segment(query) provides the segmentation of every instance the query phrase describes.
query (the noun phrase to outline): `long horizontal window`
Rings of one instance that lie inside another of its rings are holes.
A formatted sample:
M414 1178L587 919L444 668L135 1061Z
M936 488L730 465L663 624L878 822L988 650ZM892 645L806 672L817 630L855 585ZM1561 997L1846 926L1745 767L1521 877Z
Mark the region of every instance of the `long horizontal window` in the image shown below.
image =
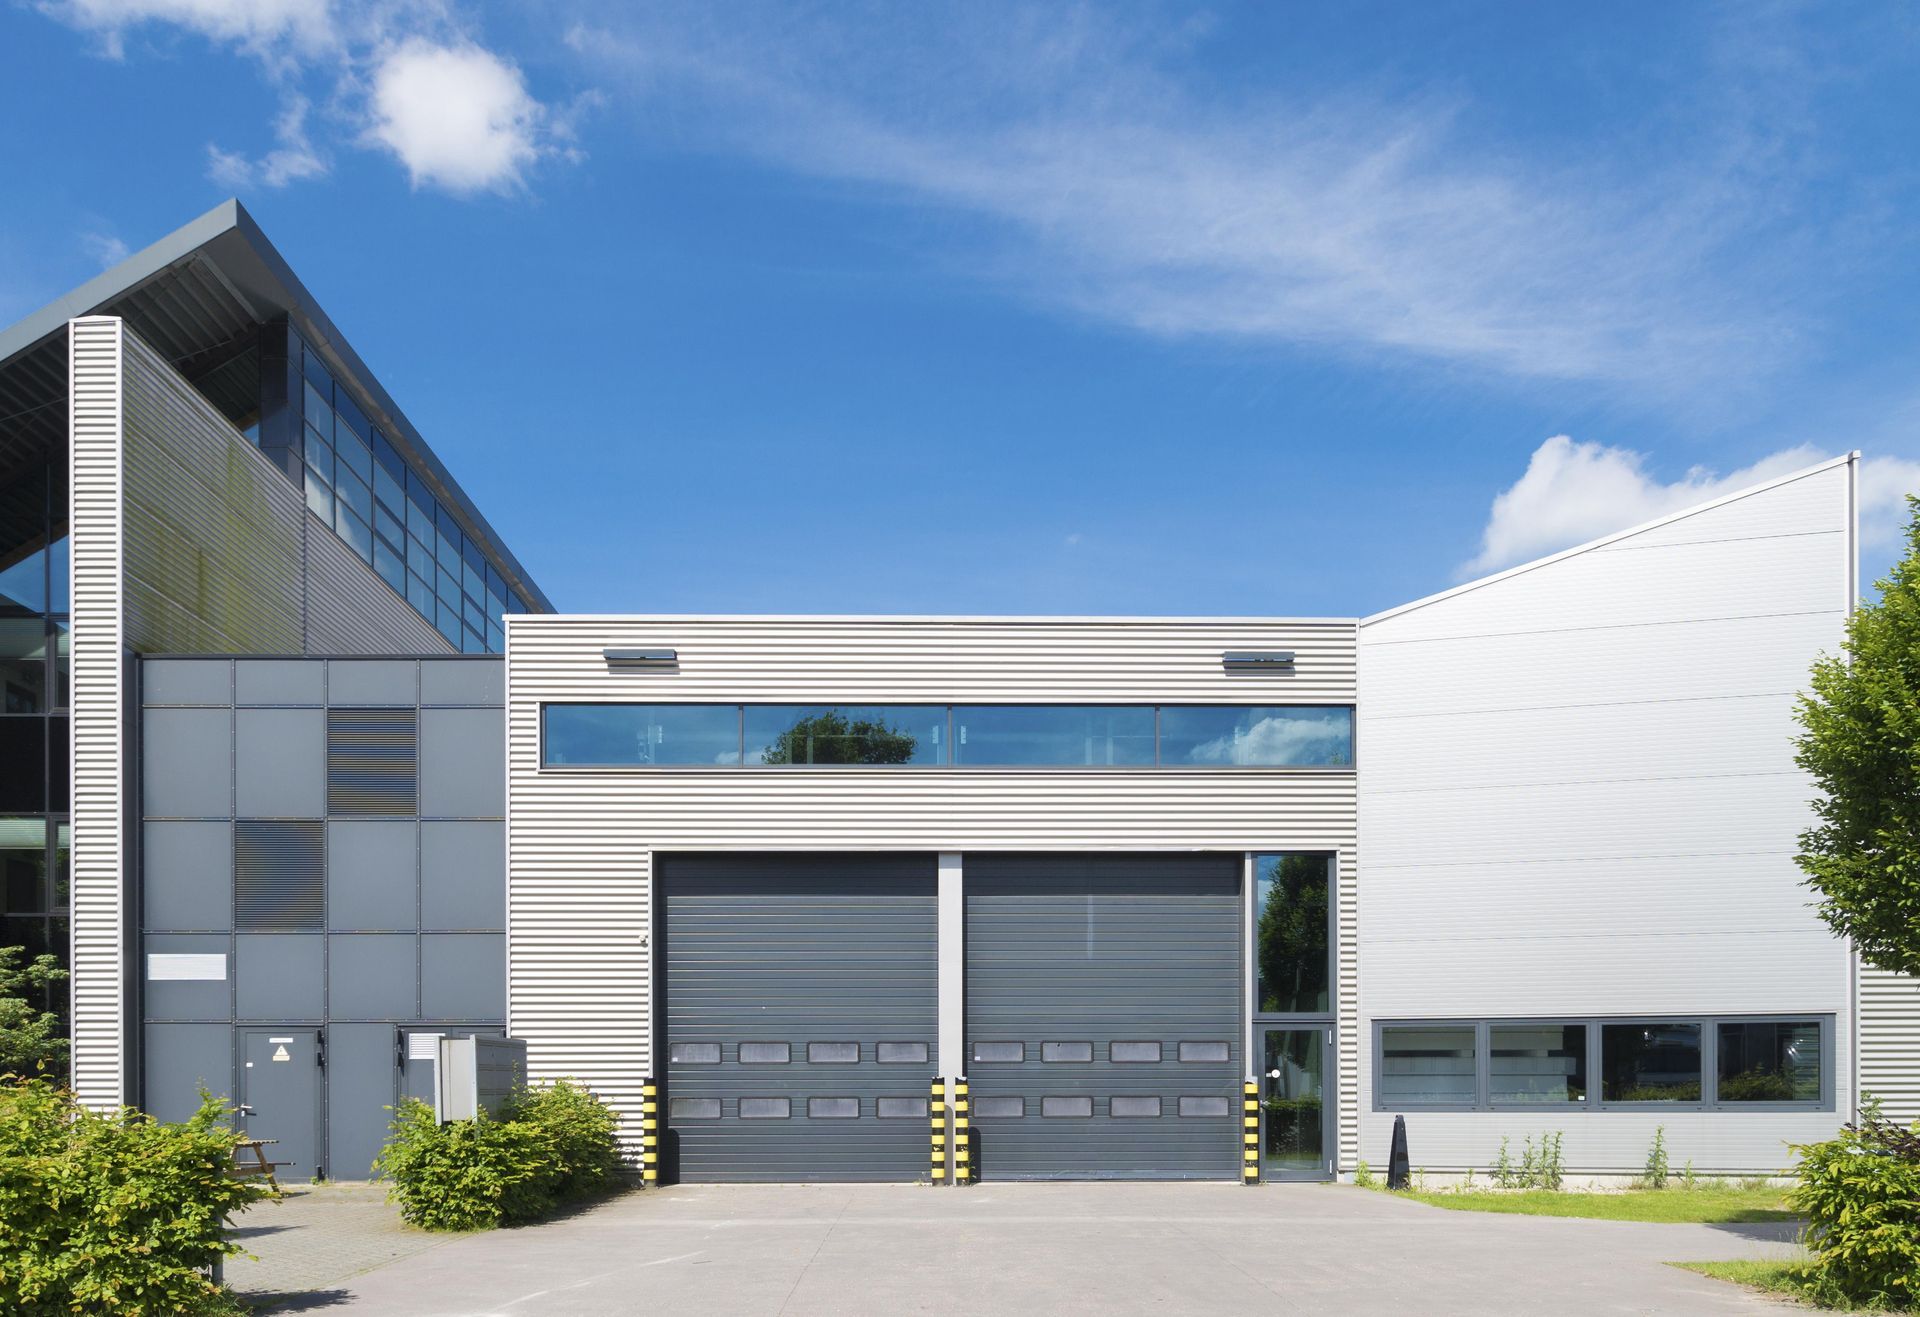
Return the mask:
M1793 1018L1648 1017L1562 1020L1394 1022L1376 1026L1374 1106L1383 1111L1422 1107L1465 1109L1749 1109L1765 1105L1832 1106L1831 1016Z
M553 704L544 706L543 765L550 767L741 767L775 769L816 766L1127 768L1347 768L1353 765L1353 710L1346 706L961 705Z

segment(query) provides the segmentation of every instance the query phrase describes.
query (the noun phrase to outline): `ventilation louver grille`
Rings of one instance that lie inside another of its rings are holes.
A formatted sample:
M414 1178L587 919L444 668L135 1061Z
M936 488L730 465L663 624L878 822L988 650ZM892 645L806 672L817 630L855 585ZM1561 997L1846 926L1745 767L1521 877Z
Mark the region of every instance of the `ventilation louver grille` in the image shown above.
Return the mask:
M411 815L416 812L418 740L416 711L412 709L330 709L328 716L328 811L334 815Z
M244 932L321 932L324 922L323 880L324 864L322 822L316 821L237 821L234 826L235 929Z

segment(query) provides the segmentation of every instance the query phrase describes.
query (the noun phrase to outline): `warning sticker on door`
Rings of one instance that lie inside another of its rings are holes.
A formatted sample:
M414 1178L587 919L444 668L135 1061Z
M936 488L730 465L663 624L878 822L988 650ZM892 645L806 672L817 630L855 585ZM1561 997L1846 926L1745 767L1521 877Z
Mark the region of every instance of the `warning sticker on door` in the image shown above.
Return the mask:
M285 1045L276 1046L275 1051L270 1060L281 1062L290 1060L290 1055Z

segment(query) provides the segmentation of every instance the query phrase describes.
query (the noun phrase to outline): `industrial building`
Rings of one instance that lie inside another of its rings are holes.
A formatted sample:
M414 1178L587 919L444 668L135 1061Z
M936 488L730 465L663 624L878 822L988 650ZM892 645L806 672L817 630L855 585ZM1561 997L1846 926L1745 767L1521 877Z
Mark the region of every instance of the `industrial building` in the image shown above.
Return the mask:
M1488 1166L1507 1142L1559 1135L1572 1174L1637 1172L1656 1130L1699 1173L1772 1173L1872 1096L1920 1117L1920 1001L1911 982L1866 969L1815 917L1793 859L1811 788L1792 760L1793 702L1856 598L1855 457L1845 457L1378 615L1335 619L559 615L241 207L230 202L0 335L0 401L14 530L0 573L8 607L8 939L70 954L74 1086L85 1100L181 1115L208 1086L302 1175L364 1177L396 1098L424 1090L438 1036L511 1033L537 1078L576 1077L613 1104L635 1149L655 1117L664 1180L927 1180L931 1086L969 1086L968 1169L983 1178L1329 1179L1385 1162L1394 1117L1406 1116L1416 1162L1440 1172ZM1245 1083L1256 1084L1254 1147L1243 1132Z

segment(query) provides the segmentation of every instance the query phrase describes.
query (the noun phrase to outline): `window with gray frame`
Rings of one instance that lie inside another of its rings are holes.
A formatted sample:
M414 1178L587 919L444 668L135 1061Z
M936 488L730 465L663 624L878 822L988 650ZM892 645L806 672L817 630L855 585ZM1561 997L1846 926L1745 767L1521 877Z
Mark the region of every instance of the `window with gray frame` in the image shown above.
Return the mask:
M542 767L739 767L775 770L809 766L1139 768L1247 768L1348 769L1354 765L1352 706L1005 705L1001 706L929 705L587 704L553 703L542 706Z
M1656 1017L1456 1021L1382 1021L1375 1025L1374 1107L1378 1112L1421 1107L1447 1109L1753 1109L1757 1107L1831 1109L1834 1101L1832 1058L1833 1016L1809 1015L1794 1017Z

